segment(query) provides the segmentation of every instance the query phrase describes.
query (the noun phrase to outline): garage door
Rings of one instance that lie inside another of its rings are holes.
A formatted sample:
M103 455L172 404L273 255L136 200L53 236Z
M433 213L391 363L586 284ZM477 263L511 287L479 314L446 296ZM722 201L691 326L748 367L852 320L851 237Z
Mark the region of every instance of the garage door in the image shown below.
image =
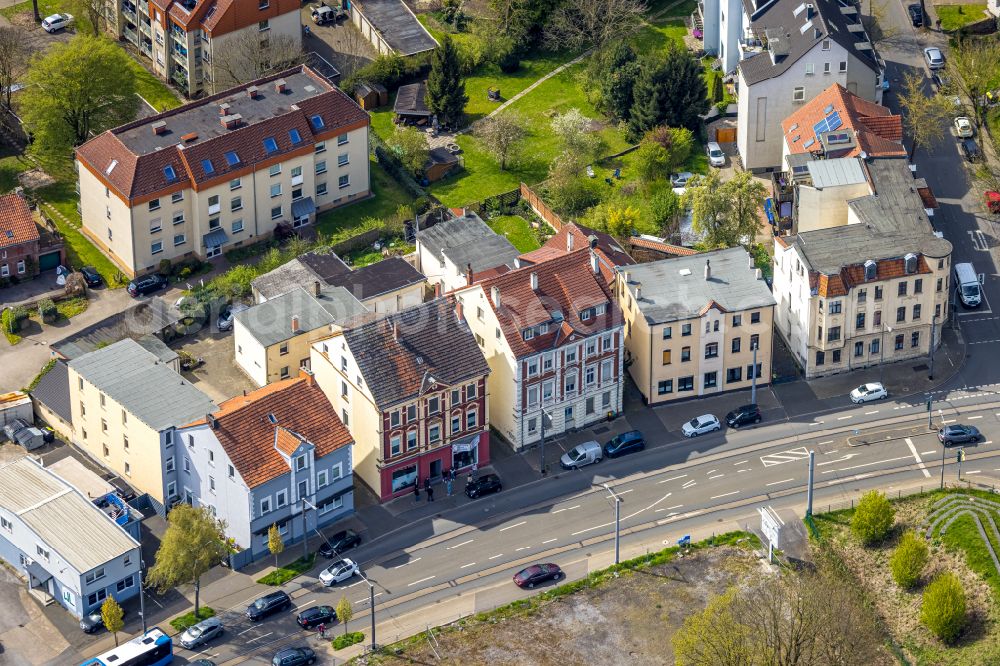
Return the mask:
M60 251L56 251L45 254L39 255L39 267L40 271L54 270L60 263Z
M721 143L732 143L736 141L736 128L718 128L716 131L716 142Z

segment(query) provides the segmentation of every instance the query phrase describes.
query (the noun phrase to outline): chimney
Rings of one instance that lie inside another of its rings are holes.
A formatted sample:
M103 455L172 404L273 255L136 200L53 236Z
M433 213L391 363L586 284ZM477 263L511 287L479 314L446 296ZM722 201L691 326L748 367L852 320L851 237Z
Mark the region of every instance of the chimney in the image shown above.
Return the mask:
M220 116L224 116L229 115L230 105L224 102L219 105L219 112Z
M239 114L229 114L221 117L221 124L227 129L234 129L240 125L243 117Z
M474 274L472 268L471 263L468 263L467 266L466 275L467 285L471 286L474 281Z
M635 297L636 301L638 301L642 299L641 292L642 286L641 282L637 282L635 286Z
M625 283L628 284L630 280L630 275L628 271L622 271L622 275Z
M276 92L281 93L285 93L287 88L286 80L282 79L278 79L274 84Z
M591 268L594 274L600 274L599 260L597 255L592 249L590 253L590 258Z
M463 304L460 298L455 298L455 313L457 318L459 322L464 322L464 315Z
M704 276L706 281L711 280L711 273L710 260L706 259L704 271Z
M755 268L755 279L760 280L762 277L762 273L761 269L757 268L756 270Z
M211 430L216 430L218 427L218 423L216 417L212 414L206 414L206 420Z
M440 282L439 283L435 283L434 288L434 297L437 298L441 296L442 288L442 286Z
M167 126L166 121L161 120L155 122L151 124L151 129L155 135L161 135L166 134L167 130Z
M321 292L321 283L318 279L313 282L312 288L313 296L319 297Z
M567 232L567 252L571 252L573 249L573 244L574 238L572 234L572 233Z
M300 331L300 325L299 318L296 314L291 317L291 332L294 334L298 334Z
M252 99L256 99L258 95L258 86L248 86L247 91L248 96Z
M501 300L500 289L496 285L491 288L491 299L493 303L495 308L500 309L501 305Z
M186 134L181 137L182 141L186 143L192 142L197 140L198 136L197 132L191 132Z
M748 255L748 260L749 268L753 269L755 267L755 263L754 258L752 255Z
M314 373L309 369L304 366L300 366L299 371L300 369L299 376L301 378L305 378L307 386L314 386Z
M397 341L399 340L399 335L398 324L396 321L392 321L391 324L393 339Z
M537 272L531 272L530 277L530 283L532 291L538 291L538 276Z

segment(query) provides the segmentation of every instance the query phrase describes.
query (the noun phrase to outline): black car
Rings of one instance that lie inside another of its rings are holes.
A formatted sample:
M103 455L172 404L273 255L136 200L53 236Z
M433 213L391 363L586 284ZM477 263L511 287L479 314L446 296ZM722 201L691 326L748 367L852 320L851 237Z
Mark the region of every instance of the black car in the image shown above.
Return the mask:
M923 24L923 15L922 6L918 3L907 5L907 11L909 15L911 22L914 27L921 27Z
M513 578L514 583L522 588L534 588L535 586L550 580L557 581L563 577L563 573L558 565L551 563L531 565L517 573Z
M466 485L465 492L470 499L474 499L486 495L502 491L502 485L499 476L495 474L489 473L481 476L473 480Z
M958 424L946 426L940 429L938 434L938 438L944 445L959 444L979 441L981 436L980 432L976 427Z
M88 287L99 287L104 282L101 276L95 268L91 266L84 266L80 271Z
M127 288L128 293L133 297L137 297L143 295L147 295L167 287L169 282L163 274L149 274L135 279L129 282Z
M761 414L757 404L748 404L729 412L726 416L726 422L729 427L735 428L752 423L760 423L761 419Z
M361 537L353 530L347 529L336 533L320 546L318 553L328 559L332 559L336 553L342 553L349 549L360 545L361 541Z
M307 647L298 647L294 648L285 648L277 652L272 659L272 666L298 666L306 664L313 664L316 660L316 655L314 651Z
M259 598L252 603L246 610L246 616L252 621L258 621L278 612L285 610L291 606L291 600L287 593L281 591L277 591Z
M612 458L642 450L645 448L644 437L640 431L629 431L616 436L606 443L603 448L604 453L608 458Z
M103 619L100 610L99 610L87 615L83 616L79 623L81 630L88 634L95 633L105 627ZM123 609L123 618L126 614Z
M336 610L330 606L324 605L312 607L307 609L297 616L296 621L298 625L309 630L322 624L334 624L337 620Z
M982 153L976 141L971 138L964 138L961 143L963 152L967 160L971 162L981 161L982 157Z

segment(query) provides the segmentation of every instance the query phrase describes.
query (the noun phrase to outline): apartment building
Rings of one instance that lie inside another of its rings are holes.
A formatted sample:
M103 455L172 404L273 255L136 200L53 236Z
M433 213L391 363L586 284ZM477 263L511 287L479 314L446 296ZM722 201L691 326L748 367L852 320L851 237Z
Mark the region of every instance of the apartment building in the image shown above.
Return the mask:
M257 50L248 46L260 41L259 54L268 53L268 43L279 39L297 53L303 48L299 0L108 0L105 15L109 31L132 45L149 60L151 69L162 79L171 83L187 96L212 95L235 84L228 72L238 63L232 62L234 56L252 56Z
M880 159L861 162L872 188L870 194L847 200L845 220L830 220L827 226L785 237L776 236L773 289L776 300L775 327L809 378L925 355L940 343L939 326L947 316L952 244L934 231L912 172L905 159Z
M741 247L726 249L632 266L619 272L615 287L625 322L625 343L629 372L648 405L751 387L755 374L759 385L769 384L771 375L773 309L775 300L749 254Z
M439 298L378 319L351 325L312 345L312 366L317 382L355 438L356 474L383 502L407 493L426 480L439 481L447 471L460 471L490 463L489 401L487 380L490 370L462 313L451 298Z
M471 329L489 365L490 423L519 450L543 438L586 426L622 410L624 335L622 315L612 296L613 275L597 250L585 247L570 252L560 250L552 258L476 282L473 286L455 292Z
M176 261L189 257L208 259L232 248L266 239L280 223L290 230L313 223L317 212L369 197L368 115L349 97L307 66L301 66L108 131L77 148L76 155L83 232L130 276L156 270L162 260Z
M514 266L520 253L505 236L497 235L475 212L467 211L460 216L439 222L417 234L416 239L417 266L431 285L439 285L443 292L467 286L479 276L491 271L505 271Z

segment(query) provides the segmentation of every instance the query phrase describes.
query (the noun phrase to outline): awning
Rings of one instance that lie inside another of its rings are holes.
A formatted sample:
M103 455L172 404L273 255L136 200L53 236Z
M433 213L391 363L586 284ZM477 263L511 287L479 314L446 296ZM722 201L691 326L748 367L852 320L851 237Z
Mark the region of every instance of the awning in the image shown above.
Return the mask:
M464 453L473 451L479 446L480 436L478 434L467 439L458 441L452 444L453 453Z
M311 197L306 197L292 202L292 215L293 219L297 219L301 217L308 216L316 211L315 203Z
M228 237L224 230L220 229L216 229L203 236L203 243L205 247L214 247L223 245L228 241Z

